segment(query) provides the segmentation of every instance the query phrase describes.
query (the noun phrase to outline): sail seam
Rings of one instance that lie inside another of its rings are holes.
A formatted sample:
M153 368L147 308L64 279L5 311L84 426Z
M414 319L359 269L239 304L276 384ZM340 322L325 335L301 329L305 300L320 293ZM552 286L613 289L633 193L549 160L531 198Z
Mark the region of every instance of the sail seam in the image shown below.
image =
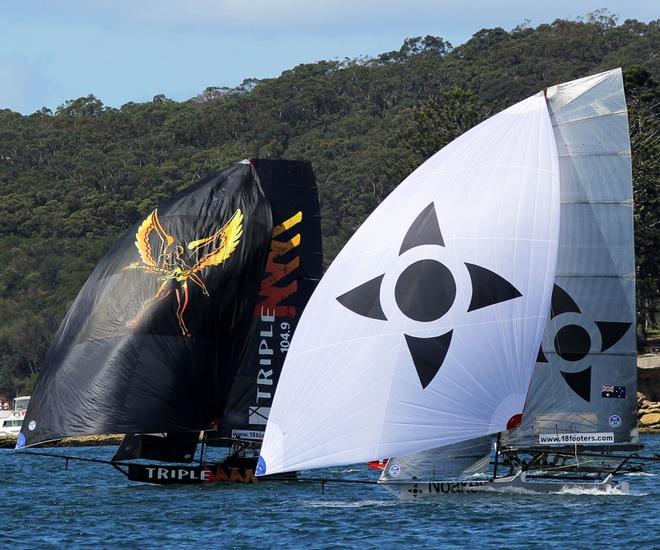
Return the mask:
M560 204L569 204L592 205L602 204L605 205L617 205L633 206L633 199L625 199L627 200L622 200L616 201L618 200L607 201L603 200L593 201L560 201Z
M637 352L611 352L613 353L606 352L598 352L594 355L606 356L627 357L637 357ZM558 353L550 351L546 352L543 353L547 356L560 356Z
M618 152L592 153L575 153L559 154L560 158L588 157L616 156L627 157L631 157L630 148L629 150Z
M626 279L634 279L634 273L617 274L591 273L557 273L555 277L567 277L596 278L594 277L603 278Z
M505 169L516 168L520 169L533 170L537 172L551 174L554 172L550 169L545 169L530 165L519 165L513 164L509 165L497 164L482 164L484 165L475 166L468 168L445 169L437 170L429 169L428 174L433 175L439 175L445 173L468 172L472 172L476 169L493 169L498 168Z
M598 114L566 121L560 122L553 124L553 128L555 128L568 125L573 124L580 122L597 118L626 114L628 112L625 110L619 110L608 113Z

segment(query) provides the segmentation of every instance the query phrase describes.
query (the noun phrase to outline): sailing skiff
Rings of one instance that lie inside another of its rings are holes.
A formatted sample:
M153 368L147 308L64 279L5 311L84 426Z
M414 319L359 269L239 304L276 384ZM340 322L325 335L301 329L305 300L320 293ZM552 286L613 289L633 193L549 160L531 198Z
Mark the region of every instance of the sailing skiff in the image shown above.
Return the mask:
M44 363L16 448L38 446L69 436L112 433L127 435L111 463L131 480L152 483L254 482L258 479L292 479L299 470L388 459L377 483L402 498L498 491L563 492L628 492L629 485L616 477L641 463L636 417L634 264L630 143L620 69L551 87L497 114L455 140L418 168L378 207L345 246L322 278L319 211L313 174L307 162L248 160L202 181L162 203L116 243L93 272L61 324ZM203 454L208 445L232 447L228 459L208 465ZM202 433L198 464L192 465Z
M258 449L285 354L300 315L321 274L322 261L319 206L314 175L308 162L249 159L200 181L160 203L118 241L96 266L59 327L43 364L17 441L17 449L45 446L65 437L99 434L127 434L110 463L134 481L157 483L253 482ZM230 456L218 463L207 463L204 452L210 445L229 448ZM197 448L199 464L193 465Z
M577 490L628 492L628 484L614 479L639 457L621 453L640 450L636 424L635 315L632 180L626 106L621 71L617 69L549 88L488 119L446 146L412 173L366 220L333 262L309 302L287 356L268 423L256 474L260 475L365 462L390 456L378 483L403 497L510 490L557 492Z

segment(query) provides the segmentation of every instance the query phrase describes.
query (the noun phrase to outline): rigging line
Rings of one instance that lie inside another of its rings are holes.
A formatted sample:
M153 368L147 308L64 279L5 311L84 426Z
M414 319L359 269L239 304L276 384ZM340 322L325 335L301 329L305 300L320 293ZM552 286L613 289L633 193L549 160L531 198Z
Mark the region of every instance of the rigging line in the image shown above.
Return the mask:
M535 468L540 471L563 470L568 470L573 469L577 466L574 464L568 464L560 466L541 467ZM596 460L587 460L577 465L579 470L580 466L594 462Z
M593 115L567 120L553 124L553 128L564 126L594 119L602 119L602 117L619 116L627 113L627 110L619 110L617 111L612 111L608 113L601 113Z
M578 447L575 427L573 424L573 432L575 440L574 447L574 453L577 467L580 469L580 463L578 455Z
M21 454L28 455L45 456L50 457L61 458L69 460L75 460L79 461L96 463L107 464L115 466L129 466L129 464L124 462L119 462L107 460L81 457L52 453L40 452L31 450L27 451L17 450L16 452Z
M629 460L629 458L624 458L621 462L610 475L611 476L613 476L619 472L625 465Z
M223 437L213 438L212 441L216 442L220 441L224 442L237 443L249 444L256 443L261 443L260 439L241 438ZM213 432L216 430L211 430L209 431Z
M630 157L630 150L626 151L602 153L585 152L581 153L572 152L572 153L561 154L557 155L561 158L576 157L592 157L613 156Z
M129 476L128 472L121 468L118 464L114 463L112 463L112 466L128 478Z
M660 462L660 455L648 456L643 456L636 454L627 455L611 454L606 451L601 452L591 451L580 451L579 454L583 457L587 456L614 460L628 458L629 460L642 461L656 461ZM536 453L540 451L566 457L572 457L574 456L573 452L557 450L550 448L545 449L523 448L508 449L508 451L514 451L517 453Z

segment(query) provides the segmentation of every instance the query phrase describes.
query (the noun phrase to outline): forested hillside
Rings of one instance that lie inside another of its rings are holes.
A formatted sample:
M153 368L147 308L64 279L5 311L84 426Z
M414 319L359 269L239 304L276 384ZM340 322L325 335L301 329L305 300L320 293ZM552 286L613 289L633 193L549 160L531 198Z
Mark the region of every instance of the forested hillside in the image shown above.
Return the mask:
M524 24L508 32L500 28L479 30L467 43L455 48L435 36L407 39L400 49L369 59L326 61L296 67L271 80L247 80L237 89L209 88L187 102L174 102L159 94L146 104L129 103L118 109L106 107L94 95L69 101L53 112L45 109L28 116L0 109L0 344L0 398L29 391L50 339L71 301L99 258L118 235L156 205L160 199L200 178L246 157L306 159L313 163L321 194L326 264L368 214L411 170L448 141L495 112L547 86L621 66L626 78L634 161L638 271L638 300L641 321L648 313L651 299L658 295L658 266L656 251L660 245L657 186L660 139L659 134L660 22L617 21L602 11L579 21L558 20L532 29Z

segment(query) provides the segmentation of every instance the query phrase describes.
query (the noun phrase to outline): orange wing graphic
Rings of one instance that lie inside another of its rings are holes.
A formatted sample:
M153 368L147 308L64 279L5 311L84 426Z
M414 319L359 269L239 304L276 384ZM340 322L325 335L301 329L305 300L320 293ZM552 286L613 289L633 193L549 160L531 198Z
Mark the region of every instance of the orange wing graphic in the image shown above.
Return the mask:
M147 266L153 268L158 268L158 258L161 254L166 253L168 248L173 244L175 239L165 231L161 224L157 214L157 209L154 209L142 223L139 227L136 236L135 244L143 263ZM161 241L161 249L156 255L154 259L153 251L151 246L150 237L154 230Z
M191 274L198 272L206 267L219 265L228 259L238 246L243 230L242 224L243 218L243 214L239 208L227 223L213 235L207 238L193 241L188 244L188 249L192 251L196 250L201 247L217 243L216 247L198 259L195 265L186 273Z
M177 303L177 317L182 336L191 336L184 319L184 313L188 307L190 298L188 280L199 286L205 296L210 296L204 281L198 272L205 268L220 265L229 258L238 246L243 230L243 213L238 208L230 220L214 234L208 237L190 242L187 247L198 260L191 268L188 262L193 258L183 258L184 248L180 243L174 246L175 238L164 230L155 210L141 223L136 234L135 246L137 247L142 262L134 262L125 267L124 270L138 270L157 275L161 285L154 295L143 302L141 309L135 317L127 322L127 326L136 327L144 314L154 302L162 300L174 292ZM160 240L160 250L155 251L152 247L152 236L154 232ZM211 250L200 256L199 249L211 245Z

